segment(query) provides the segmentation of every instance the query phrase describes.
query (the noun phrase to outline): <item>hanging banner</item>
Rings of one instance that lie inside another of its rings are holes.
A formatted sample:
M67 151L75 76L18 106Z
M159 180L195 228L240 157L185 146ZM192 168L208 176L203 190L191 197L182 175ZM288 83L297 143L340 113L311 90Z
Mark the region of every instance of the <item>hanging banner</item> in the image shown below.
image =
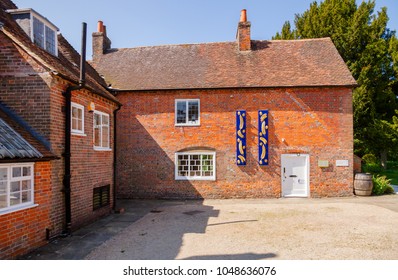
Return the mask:
M244 110L239 110L237 111L236 112L236 147L237 145L236 152L237 150L236 155L237 155L236 159L237 165L246 165L246 111Z
M262 165L268 165L268 110L259 110L258 113L258 144L259 160L259 164Z

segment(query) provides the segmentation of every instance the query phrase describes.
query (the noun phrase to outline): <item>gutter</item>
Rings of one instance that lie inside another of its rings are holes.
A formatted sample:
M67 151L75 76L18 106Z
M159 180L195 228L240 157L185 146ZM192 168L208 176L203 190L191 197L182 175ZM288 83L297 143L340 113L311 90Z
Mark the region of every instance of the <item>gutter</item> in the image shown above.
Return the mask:
M75 86L68 86L63 95L65 98L65 135L64 133L65 141L65 146L63 155L64 159L64 168L63 189L65 205L65 222L64 229L62 235L66 236L70 235L71 231L71 102L72 92L83 88L85 84L85 74L86 52L86 42L87 24L83 22L82 27L82 46L80 64L80 77L79 84Z

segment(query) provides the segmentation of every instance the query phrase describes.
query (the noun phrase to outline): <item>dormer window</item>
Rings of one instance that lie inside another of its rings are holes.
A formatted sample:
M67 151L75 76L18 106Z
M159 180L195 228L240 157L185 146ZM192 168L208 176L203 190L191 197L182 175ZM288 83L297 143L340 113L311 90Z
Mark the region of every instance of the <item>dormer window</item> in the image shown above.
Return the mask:
M57 56L57 36L58 28L47 19L32 9L16 9L6 11L11 14L13 18L30 37L32 41L38 46L43 49L55 56Z

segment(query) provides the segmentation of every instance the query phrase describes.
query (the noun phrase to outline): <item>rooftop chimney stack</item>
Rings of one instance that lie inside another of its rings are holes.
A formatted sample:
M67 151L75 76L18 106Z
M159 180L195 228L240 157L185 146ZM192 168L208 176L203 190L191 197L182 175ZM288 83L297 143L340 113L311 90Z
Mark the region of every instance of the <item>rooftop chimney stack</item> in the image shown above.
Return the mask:
M238 25L237 38L237 40L239 51L250 51L251 49L251 41L250 30L251 24L247 19L247 14L246 9L242 9L240 17L240 21Z
M106 28L102 21L98 21L97 30L97 32L92 33L93 41L92 39L93 49L93 61L95 64L95 61L99 60L102 55L108 50L111 48L111 42L109 38L107 37Z

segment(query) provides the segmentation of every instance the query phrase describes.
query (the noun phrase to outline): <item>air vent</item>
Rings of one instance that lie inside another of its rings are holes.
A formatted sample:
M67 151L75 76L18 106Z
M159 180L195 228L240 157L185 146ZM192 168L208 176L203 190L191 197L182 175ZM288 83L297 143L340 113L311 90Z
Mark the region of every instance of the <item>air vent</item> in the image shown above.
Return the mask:
M96 210L101 208L110 204L110 185L107 185L99 187L93 189L93 210Z

